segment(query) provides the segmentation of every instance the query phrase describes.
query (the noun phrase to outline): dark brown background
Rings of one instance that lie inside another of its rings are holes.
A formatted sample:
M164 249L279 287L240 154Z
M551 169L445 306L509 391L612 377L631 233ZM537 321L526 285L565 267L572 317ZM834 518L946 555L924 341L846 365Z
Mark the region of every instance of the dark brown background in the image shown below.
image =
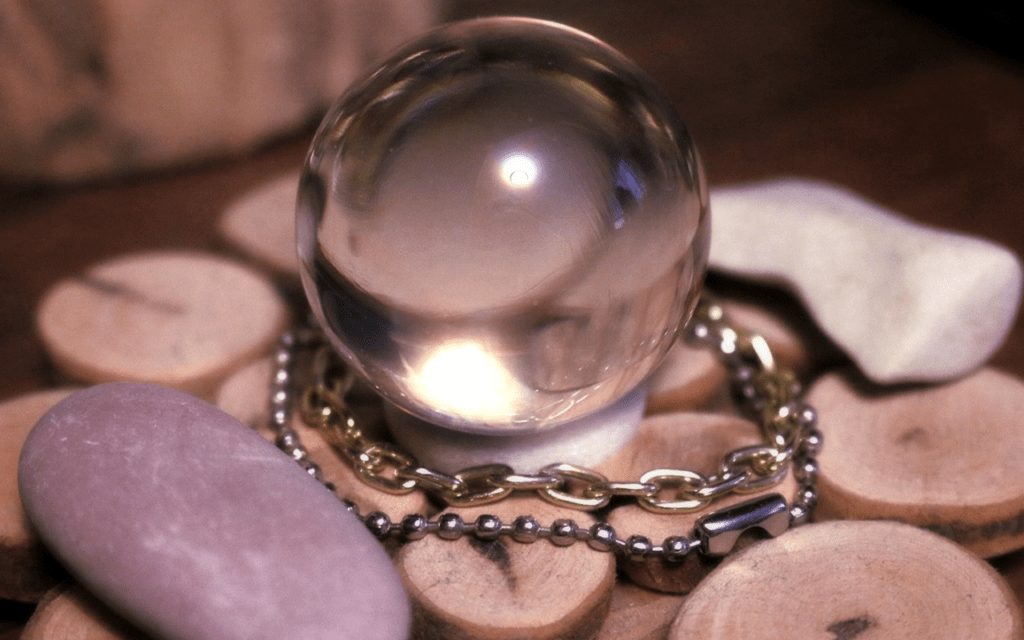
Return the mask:
M967 13L922 15L900 5L862 0L634 0L462 1L448 4L447 18L503 13L557 19L595 34L633 58L660 83L678 106L700 146L713 186L789 174L831 180L919 221L988 238L1024 254L1024 227L1019 220L1024 186L1024 71L1011 46L1007 21L983 4L957 8ZM246 157L107 184L49 190L0 185L0 399L46 386L51 379L32 321L35 303L49 286L95 262L131 250L164 247L218 248L213 224L227 202L268 177L300 164L311 132L307 130ZM1024 324L1019 320L1004 347L994 356L993 364L1024 377ZM1017 554L995 562L1024 597L1024 556ZM15 620L28 614L26 608L0 603L0 618ZM16 638L13 628L0 620L0 638Z

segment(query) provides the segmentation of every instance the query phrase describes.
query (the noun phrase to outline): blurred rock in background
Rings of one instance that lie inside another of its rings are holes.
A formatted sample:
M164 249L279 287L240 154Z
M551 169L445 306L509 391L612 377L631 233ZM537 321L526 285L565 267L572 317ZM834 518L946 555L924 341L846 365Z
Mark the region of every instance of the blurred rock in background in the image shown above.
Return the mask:
M244 152L312 122L366 66L438 20L437 0L101 0L3 0L0 4L0 180L31 183L72 183L182 165Z

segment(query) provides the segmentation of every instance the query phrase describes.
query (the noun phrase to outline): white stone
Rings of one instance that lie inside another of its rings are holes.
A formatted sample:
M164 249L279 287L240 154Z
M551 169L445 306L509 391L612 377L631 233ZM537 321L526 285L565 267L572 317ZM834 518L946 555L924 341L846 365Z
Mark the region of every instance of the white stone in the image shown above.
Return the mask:
M784 179L713 190L711 197L713 223L710 268L732 275L784 286L800 298L821 328L876 382L943 381L961 376L980 366L998 349L1012 326L1021 297L1022 275L1020 262L1012 252L990 241L921 225L832 184L798 179Z

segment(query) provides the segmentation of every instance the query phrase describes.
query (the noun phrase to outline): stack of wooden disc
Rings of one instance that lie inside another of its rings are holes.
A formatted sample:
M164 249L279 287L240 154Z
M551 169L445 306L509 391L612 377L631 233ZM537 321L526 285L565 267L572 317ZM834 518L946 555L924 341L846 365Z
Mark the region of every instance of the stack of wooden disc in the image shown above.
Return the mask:
M415 638L586 638L613 639L780 637L853 637L873 631L888 637L1020 638L1024 633L1021 608L1011 590L986 560L1024 548L1024 438L1015 421L1024 411L1024 382L989 368L944 385L887 387L870 386L842 361L791 303L769 292L720 287L725 306L737 321L763 333L783 364L800 372L827 443L820 458L820 498L815 521L768 540L751 540L722 561L693 554L678 564L656 559L627 560L577 542L563 547L543 539L532 543L462 537L452 542L435 536L389 548L413 601ZM276 225L291 214L250 196L230 210L230 240L252 265L220 255L163 253L128 256L102 264L54 288L39 305L38 325L55 365L71 384L84 385L115 379L145 380L183 389L209 399L256 430L266 428L272 344L291 316L273 282L296 277L295 268L262 253L259 243L244 245L246 218ZM37 418L71 389L64 388L4 402L0 415L0 597L40 604L22 636L25 640L122 639L142 637L50 563L20 511L15 474L21 443ZM728 450L759 441L757 425L731 411L725 371L707 352L679 343L653 378L648 413L634 441L598 469L615 480L634 480L648 468L683 467L710 474ZM488 514L510 523L517 515L532 515L544 524L569 517L583 527L599 519L612 524L620 538L639 533L655 540L691 533L696 515L658 515L629 504L591 514L555 507L526 494L482 508L453 509L466 523ZM397 497L367 488L319 434L295 419L294 426L326 476L367 513L380 510L396 521L409 512L435 516L446 508L419 492ZM370 437L387 438L380 407L370 400L356 412ZM792 497L796 483L790 478L768 490ZM276 189L294 189L293 177L280 181Z

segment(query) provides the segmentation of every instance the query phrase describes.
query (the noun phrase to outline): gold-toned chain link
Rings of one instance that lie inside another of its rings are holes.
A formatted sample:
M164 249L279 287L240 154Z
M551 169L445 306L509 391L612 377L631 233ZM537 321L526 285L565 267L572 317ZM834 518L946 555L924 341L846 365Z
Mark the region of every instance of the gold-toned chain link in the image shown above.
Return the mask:
M404 494L419 489L432 493L452 506L479 506L499 501L517 492L533 492L552 504L589 512L606 506L613 497L632 497L641 507L657 513L677 513L698 511L724 495L756 492L783 480L797 452L806 427L799 398L800 386L794 374L778 368L763 337L730 326L720 305L702 300L687 328L688 337L717 350L732 373L740 402L759 422L764 443L727 452L717 472L707 475L684 469L653 469L635 480L611 481L596 470L563 463L549 465L533 475L519 473L503 463L469 468L450 474L420 466L415 458L392 445L367 439L358 427L346 400L355 378L352 370L340 363L330 346L321 345L314 358L314 380L302 395L300 407L304 421L321 432L328 443L349 461L361 481L391 494Z

